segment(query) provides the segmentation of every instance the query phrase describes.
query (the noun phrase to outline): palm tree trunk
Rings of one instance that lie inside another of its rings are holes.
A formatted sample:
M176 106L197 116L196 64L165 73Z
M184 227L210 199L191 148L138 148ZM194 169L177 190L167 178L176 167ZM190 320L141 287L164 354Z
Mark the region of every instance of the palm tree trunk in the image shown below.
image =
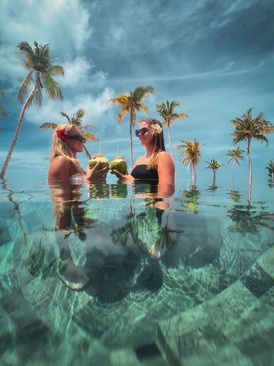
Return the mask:
M91 156L89 152L85 146L85 144L83 147L86 154L90 161L91 157Z
M168 137L170 150L173 161L174 161L174 154L172 145L171 141L171 137L170 124L168 124Z
M195 189L196 185L196 177L197 179L196 172L196 166L192 164L191 163L190 169L191 168L192 184L192 189Z
M251 202L251 198L252 182L252 162L251 145L251 139L248 139L248 149L249 165L249 174L248 191L248 199L249 205Z
M134 118L132 111L130 113L130 172L132 171L133 167L133 155L132 138L132 128L135 123Z
M20 116L16 130L13 138L11 144L10 148L7 155L6 159L4 163L0 174L0 178L3 179L5 175L7 169L15 146L19 135L23 120L24 115L27 108L28 108L36 90L36 87L34 87L24 104L21 111Z
M249 138L248 143L248 149L249 165L249 184L252 185L252 162L251 147L251 141Z

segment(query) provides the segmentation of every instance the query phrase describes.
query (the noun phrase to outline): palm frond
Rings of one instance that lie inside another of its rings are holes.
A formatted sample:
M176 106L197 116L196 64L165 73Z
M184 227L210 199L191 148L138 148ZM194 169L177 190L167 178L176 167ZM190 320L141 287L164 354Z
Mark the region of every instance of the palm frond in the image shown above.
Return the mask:
M51 122L46 122L42 124L39 128L43 130L47 130L50 129L55 130L57 128L58 124Z

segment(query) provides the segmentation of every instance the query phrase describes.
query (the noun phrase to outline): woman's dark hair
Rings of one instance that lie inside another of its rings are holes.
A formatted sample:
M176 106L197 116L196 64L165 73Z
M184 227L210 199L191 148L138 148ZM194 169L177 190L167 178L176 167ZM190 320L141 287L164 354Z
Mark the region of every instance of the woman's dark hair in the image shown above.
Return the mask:
M155 131L154 136L154 146L155 152L158 152L159 150L164 151L166 151L164 141L163 127L161 122L156 119L152 118L144 118L139 121L139 124L143 122L148 123L146 124L150 125L151 129ZM159 126L159 128L158 130L153 128L155 124L157 126Z

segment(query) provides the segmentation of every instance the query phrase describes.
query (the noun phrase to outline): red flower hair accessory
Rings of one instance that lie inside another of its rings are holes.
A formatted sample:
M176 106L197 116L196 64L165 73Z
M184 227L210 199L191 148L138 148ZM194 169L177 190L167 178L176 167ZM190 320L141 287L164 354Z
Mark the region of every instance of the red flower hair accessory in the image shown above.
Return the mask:
M56 130L56 133L59 139L64 142L68 140L68 132L64 129L58 129L60 130Z

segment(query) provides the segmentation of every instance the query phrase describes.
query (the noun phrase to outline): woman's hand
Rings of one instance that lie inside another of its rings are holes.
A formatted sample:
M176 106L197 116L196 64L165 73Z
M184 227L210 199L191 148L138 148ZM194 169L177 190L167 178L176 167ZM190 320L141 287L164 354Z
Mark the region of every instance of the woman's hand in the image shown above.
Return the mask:
M129 184L134 182L134 178L129 174L127 172L124 174L123 174L120 172L116 170L112 170L112 173L116 175L116 177L120 179L122 182L123 183Z
M86 170L86 179L88 182L99 181L104 181L110 169L108 166L101 169L100 170L100 166L101 162L100 161L93 167L95 168L91 169L88 167Z

